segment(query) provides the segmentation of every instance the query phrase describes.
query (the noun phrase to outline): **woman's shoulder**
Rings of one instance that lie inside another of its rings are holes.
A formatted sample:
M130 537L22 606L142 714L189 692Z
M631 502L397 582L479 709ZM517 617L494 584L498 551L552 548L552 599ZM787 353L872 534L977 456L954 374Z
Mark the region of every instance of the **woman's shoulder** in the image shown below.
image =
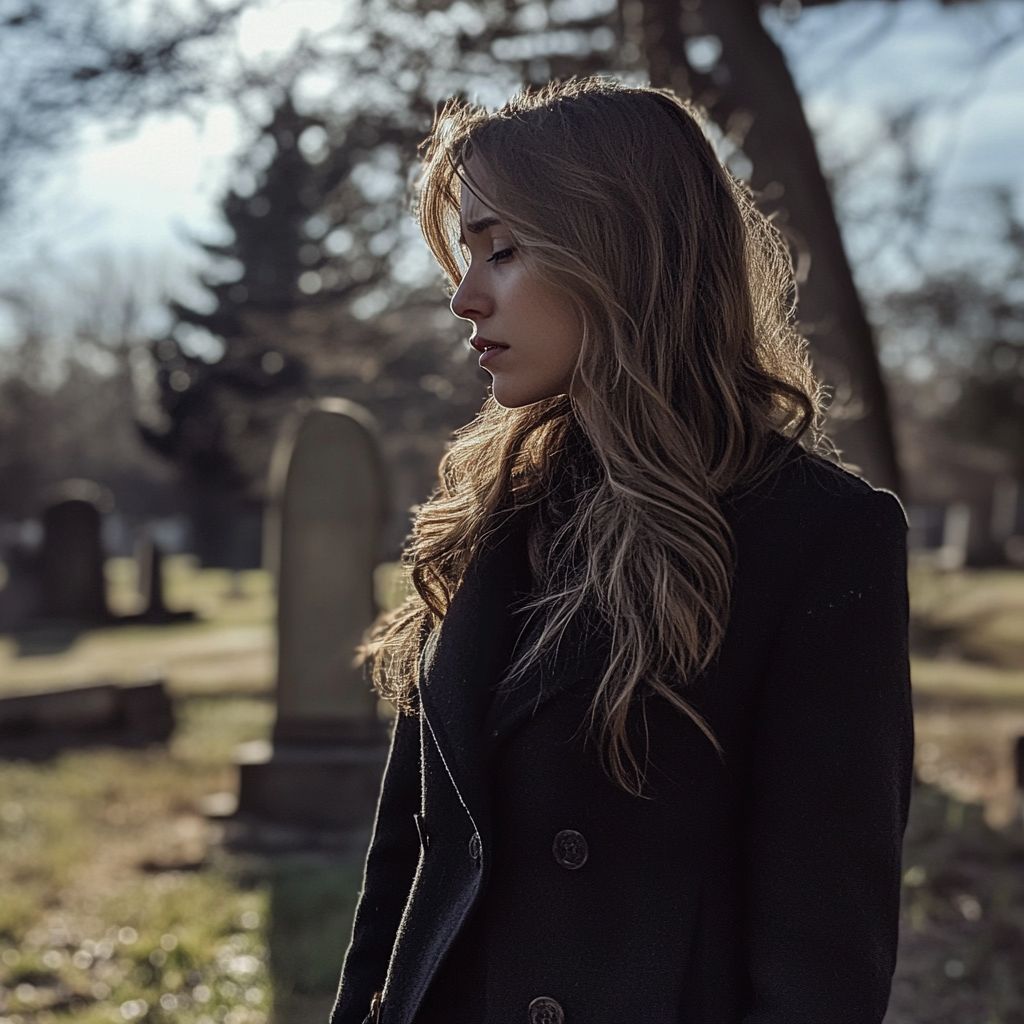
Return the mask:
M877 488L850 470L797 446L792 446L773 460L773 468L723 503L725 512L734 530L743 532L767 530L776 537L791 533L800 535L805 541L816 535L829 538L839 543L875 533L890 537L906 535L906 517L900 501L892 492Z

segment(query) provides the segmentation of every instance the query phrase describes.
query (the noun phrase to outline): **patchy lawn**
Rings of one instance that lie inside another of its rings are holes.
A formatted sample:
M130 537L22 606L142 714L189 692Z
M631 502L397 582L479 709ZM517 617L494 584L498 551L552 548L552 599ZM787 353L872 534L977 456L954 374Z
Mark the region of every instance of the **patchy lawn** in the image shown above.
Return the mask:
M912 642L923 663L932 659L948 663L971 663L1011 671L1019 688L1018 695L1024 698L1024 571L1008 569L974 570L939 572L922 559L912 559L909 578L911 599Z
M216 831L198 811L204 798L237 787L229 756L236 743L268 736L273 705L261 699L229 697L180 701L180 728L170 749L75 751L44 764L8 763L0 767L0 1018L7 1024L104 1024L140 1021L186 1024L265 1024L276 998L275 1020L303 1019L288 1008L297 1005L321 1021L336 983L358 882L358 863L327 858L231 856L215 845Z
M927 785L916 787L904 852L904 882L899 959L886 1024L1024 1024L1024 835L1019 824L998 832L987 825L978 806L962 803Z

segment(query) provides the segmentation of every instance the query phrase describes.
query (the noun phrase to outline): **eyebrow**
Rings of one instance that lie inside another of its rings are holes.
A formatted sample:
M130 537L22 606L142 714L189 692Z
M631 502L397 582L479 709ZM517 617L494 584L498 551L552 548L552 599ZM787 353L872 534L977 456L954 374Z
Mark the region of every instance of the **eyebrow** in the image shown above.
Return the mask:
M478 234L493 226L501 225L501 221L496 216L488 216L478 220L466 222L466 229L473 234ZM465 239L464 234L460 234L460 243L465 243Z

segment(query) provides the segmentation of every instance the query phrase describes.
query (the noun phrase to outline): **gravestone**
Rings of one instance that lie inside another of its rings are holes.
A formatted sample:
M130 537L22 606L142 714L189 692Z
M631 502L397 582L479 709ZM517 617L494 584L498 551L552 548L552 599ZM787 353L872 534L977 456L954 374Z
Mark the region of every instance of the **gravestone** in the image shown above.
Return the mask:
M52 493L51 502L42 515L43 537L40 555L40 588L39 617L76 623L101 623L111 619L106 600L101 509L109 501L103 489L90 481L76 480L63 483Z
M333 741L361 735L369 722L376 730L376 701L362 670L354 665L355 650L376 614L372 576L379 557L386 506L382 469L371 418L363 408L339 399L326 399L295 421L275 454L271 483L274 499L268 533L278 593L278 658L276 742Z
M372 583L387 509L383 470L371 418L364 409L342 399L324 399L297 415L284 429L271 462L271 511L267 532L267 561L277 580L277 714L272 746L250 744L241 756L239 814L297 826L353 834L370 829L387 751L387 732L365 672L355 664L356 648L376 614Z
M138 569L138 589L143 602L143 610L136 614L122 617L121 621L125 623L166 624L194 620L195 614L192 610L173 611L167 608L164 597L163 566L163 551L157 542L151 537L146 537L136 548L136 561Z

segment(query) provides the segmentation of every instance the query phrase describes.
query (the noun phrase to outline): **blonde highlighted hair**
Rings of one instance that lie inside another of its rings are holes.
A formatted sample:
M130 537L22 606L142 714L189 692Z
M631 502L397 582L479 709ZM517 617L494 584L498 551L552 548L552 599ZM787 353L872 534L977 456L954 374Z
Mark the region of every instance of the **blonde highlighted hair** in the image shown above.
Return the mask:
M508 672L518 678L552 653L568 624L581 614L604 621L612 646L590 711L610 775L626 789L639 794L644 772L626 727L631 706L656 694L687 715L716 743L706 723L686 699L686 683L708 666L722 640L728 618L734 554L721 498L751 485L787 453L778 436L812 447L820 444L821 395L795 324L793 274L786 245L743 188L722 169L694 111L668 92L590 78L521 93L494 113L451 100L439 113L427 144L417 210L424 236L454 287L460 282L466 259L458 220L464 181L501 219L522 258L571 297L583 325L583 341L571 393L519 409L504 409L488 398L476 419L458 432L441 465L439 488L418 511L404 558L415 592L399 611L379 624L368 646L378 691L407 712L415 707L418 657L423 635L440 624L470 562L510 509L534 505L550 534L530 544L538 588L531 606L544 625ZM575 483L567 516L544 516L545 503L580 443L593 470Z

